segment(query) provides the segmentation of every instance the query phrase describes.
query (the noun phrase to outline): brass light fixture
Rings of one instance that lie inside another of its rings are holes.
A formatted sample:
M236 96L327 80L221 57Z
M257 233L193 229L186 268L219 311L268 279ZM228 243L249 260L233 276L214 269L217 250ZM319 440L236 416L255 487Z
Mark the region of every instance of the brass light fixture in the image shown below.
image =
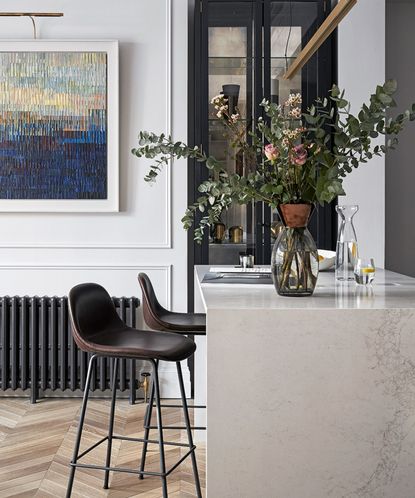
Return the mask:
M357 3L357 0L339 0L339 2L324 21L310 40L298 55L292 64L284 74L283 79L291 79L310 59L313 55L336 28L343 19Z
M64 14L60 12L57 13L53 12L0 12L0 17L28 17L32 22L34 39L38 38L37 37L35 18L38 17L63 17Z

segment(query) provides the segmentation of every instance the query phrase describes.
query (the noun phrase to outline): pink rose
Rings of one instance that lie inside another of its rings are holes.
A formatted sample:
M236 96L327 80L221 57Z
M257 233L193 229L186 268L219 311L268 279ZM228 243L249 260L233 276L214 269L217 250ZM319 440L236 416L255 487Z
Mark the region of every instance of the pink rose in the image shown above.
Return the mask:
M269 144L264 147L264 152L267 159L271 161L275 161L279 156L279 152L278 148L271 144Z
M303 144L299 144L292 149L291 158L292 162L297 165L300 166L304 165L306 163L308 154L306 149Z

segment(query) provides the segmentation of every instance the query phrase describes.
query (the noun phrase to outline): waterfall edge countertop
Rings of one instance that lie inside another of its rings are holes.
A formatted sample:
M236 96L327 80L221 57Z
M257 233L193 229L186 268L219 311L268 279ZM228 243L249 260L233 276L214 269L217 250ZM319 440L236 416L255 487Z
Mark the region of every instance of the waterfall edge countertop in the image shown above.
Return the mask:
M320 273L315 293L312 297L290 298L278 296L272 285L201 284L204 275L210 268L200 265L196 270L196 309L207 313L206 350L201 342L197 353L196 378L200 369L204 370L199 377L206 381L207 407L207 497L213 498L415 498L415 279L378 269L372 289L354 284L336 284L333 272ZM196 380L196 402L204 401L204 391Z
M358 285L353 282L347 283L335 282L334 272L320 272L315 292L312 297L282 297L278 296L273 285L259 285L219 284L201 283L205 274L209 271L209 266L197 266L196 270L199 282L203 290L203 297L205 304L205 308L262 309L308 309L313 310L336 309L376 309L415 308L415 278L408 277L397 273L380 269L376 269L375 280L371 286Z

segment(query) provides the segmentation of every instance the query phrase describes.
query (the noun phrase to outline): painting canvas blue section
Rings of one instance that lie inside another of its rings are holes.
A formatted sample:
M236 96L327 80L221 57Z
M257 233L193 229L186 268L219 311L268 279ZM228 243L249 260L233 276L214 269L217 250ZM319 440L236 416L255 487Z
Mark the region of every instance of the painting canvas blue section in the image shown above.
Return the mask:
M0 52L0 199L27 199L36 200L59 199L107 199L107 54L103 52Z

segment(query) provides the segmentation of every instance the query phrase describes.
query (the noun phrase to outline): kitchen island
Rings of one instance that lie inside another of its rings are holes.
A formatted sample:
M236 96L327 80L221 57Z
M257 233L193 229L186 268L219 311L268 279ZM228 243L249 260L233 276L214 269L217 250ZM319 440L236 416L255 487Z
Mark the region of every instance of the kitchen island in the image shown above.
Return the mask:
M198 266L195 275L196 285L195 310L207 312L207 338L197 338L195 402L207 402L207 497L213 498L415 498L415 279L378 269L372 288L353 284L336 284L333 273L320 273L316 290L312 297L290 298L277 296L273 285L242 285L201 283L208 266Z

